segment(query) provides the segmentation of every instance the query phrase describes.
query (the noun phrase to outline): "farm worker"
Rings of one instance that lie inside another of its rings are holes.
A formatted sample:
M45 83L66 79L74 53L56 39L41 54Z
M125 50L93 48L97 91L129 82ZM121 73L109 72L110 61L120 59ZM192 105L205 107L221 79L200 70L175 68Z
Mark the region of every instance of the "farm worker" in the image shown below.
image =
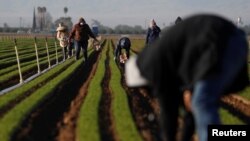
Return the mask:
M149 45L156 41L159 37L161 30L157 24L156 23L154 19L152 19L149 24L149 27L147 31L146 40L146 45Z
M65 60L67 56L67 50L69 50L69 52L70 52L68 41L69 39L69 33L68 29L63 23L59 23L59 25L56 30L57 32L57 39L59 40L60 44L60 45L62 48L63 60ZM70 54L71 53L68 53L69 56Z
M88 58L87 51L89 36L93 38L95 41L99 42L96 38L92 31L91 30L89 26L85 21L84 18L81 17L79 20L80 21L76 24L74 26L72 30L70 35L70 39L74 38L75 43L74 41L76 51L75 55L75 59L78 60L79 58L81 47L82 49L85 60L86 62Z
M192 93L191 106L199 141L207 141L208 136L207 132L209 124L221 124L220 117L218 112L220 100L223 95L239 92L249 85L248 68L247 67L248 46L245 33L230 21L217 15L209 14L199 14L188 17L181 22L169 28L157 42L151 45L154 47L144 48L141 53L136 56L130 58L125 65L125 70L126 82L129 87L139 87L145 84L153 89L153 93L158 96L161 109L161 119L165 135L168 141L172 141L176 140L176 136L178 111L182 97L182 88L193 88Z
M130 54L130 52L131 42L129 38L125 36L124 36L120 38L117 43L114 54L114 60L119 61L121 63L125 63L128 58L129 60ZM126 52L126 54L121 52L123 48Z

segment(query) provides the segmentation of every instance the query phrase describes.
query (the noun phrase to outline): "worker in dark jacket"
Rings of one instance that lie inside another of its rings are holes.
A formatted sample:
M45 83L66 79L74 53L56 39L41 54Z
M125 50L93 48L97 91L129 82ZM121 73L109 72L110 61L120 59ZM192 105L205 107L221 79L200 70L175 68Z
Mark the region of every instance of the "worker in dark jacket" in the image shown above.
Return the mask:
M74 26L72 30L70 35L70 39L74 38L75 43L73 44L75 44L76 54L75 52L76 58L74 59L78 60L79 58L81 48L82 48L84 57L86 62L88 58L87 53L88 42L89 36L91 37L98 42L98 41L95 36L92 32L89 26L82 17L78 20L80 21L76 24Z
M115 50L115 55L114 59L120 62L121 63L125 63L128 58L129 60L130 55L130 51L131 43L130 39L127 37L122 37L118 40ZM126 54L122 54L122 50L123 48L126 52Z
M226 94L236 93L242 90L249 85L248 68L247 67L248 46L245 33L228 20L219 16L210 14L193 15L185 19L181 22L168 29L163 35L160 40L151 47L145 48L138 56L132 57L126 62L125 71L127 85L131 87L147 85L153 88L154 94L158 96L160 101L162 122L164 133L168 141L176 141L177 120L180 101L182 98L182 88L192 88L192 94L191 105L199 141L207 141L208 135L208 125L213 124L221 124L218 110L221 97Z
M154 19L153 18L150 22L149 27L147 31L146 40L146 45L149 45L156 41L159 37L161 30L157 24L156 23Z

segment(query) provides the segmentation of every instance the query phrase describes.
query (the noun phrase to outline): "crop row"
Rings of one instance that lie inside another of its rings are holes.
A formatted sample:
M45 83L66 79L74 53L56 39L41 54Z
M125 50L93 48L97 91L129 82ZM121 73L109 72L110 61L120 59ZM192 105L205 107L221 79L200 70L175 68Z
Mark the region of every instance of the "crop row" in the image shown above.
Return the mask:
M113 51L112 47L111 40L108 40L106 44L98 61L98 65L94 76L90 83L88 90L88 93L81 108L78 120L77 135L77 139L82 140L101 140L100 134L101 130L98 121L99 108L105 108L100 105L101 96L105 94L102 90L101 84L105 79L105 71L107 71L106 67L110 67L111 77L109 82L105 89L110 89L111 93L109 93L111 96L111 108L110 106L111 116L110 114L114 126L113 129L116 134L116 138L123 140L141 140L141 137L138 132L135 125L128 102L127 94L121 85L121 73L117 66L113 60L109 60L109 56L113 56Z
M83 59L76 61L72 58L71 58L49 70L35 79L12 91L4 95L0 96L0 104L1 102L0 109L0 138L5 141L10 140L11 137L15 130L17 130L20 125L28 114L34 109L38 106L46 99L52 95L55 90L60 84L65 82L83 63ZM90 48L90 53L94 52Z
M82 102L77 119L75 136L76 134L76 140L82 141L83 140L102 140L102 129L100 123L105 121L99 116L109 116L110 120L105 126L111 130L113 137L114 140L143 140L138 130L138 128L133 117L132 108L129 104L128 93L121 83L124 74L121 71L113 59L114 47L115 46L112 40L107 40L100 53L96 63L97 65L95 72L91 79L87 89L86 96ZM23 85L4 95L0 95L0 136L1 140L6 141L10 140L14 132L16 132L25 119L34 109L38 109L41 105L43 103L53 95L57 89L75 73L83 63L83 59L76 61L72 58L71 58L47 71L46 73L40 75L35 79L26 83ZM220 111L224 123L230 123L245 124L222 108ZM100 114L100 110L106 106L102 104L103 96L108 94L110 98L110 106L108 110L111 113ZM139 41L132 41L132 50L131 55L134 55L142 50L143 39ZM22 71L26 69L23 68L33 65L33 69L26 72L29 72L33 70L37 71L36 61L34 60L28 62L22 63ZM15 72L15 77L18 77L18 72L13 70L14 66L0 70L1 80L2 76L6 77L8 73L6 73L8 69L11 71ZM45 56L39 60L43 66L48 67L47 57ZM54 54L50 56L56 61L56 55ZM94 53L93 48L89 49L89 53ZM28 52L34 48L29 48ZM14 77L10 78L9 80L13 80ZM2 82L6 84L7 80ZM52 51L55 49L52 46ZM25 48L24 50L23 49L25 55Z
M30 42L35 42L31 39L27 39L17 44L18 50L21 48L22 49L21 53L24 55L19 56L20 65L21 71L21 77L17 65L17 61L15 51L13 46L11 47L11 42L1 43L1 46L0 51L2 51L5 45L9 48L11 48L11 52L10 52L3 54L6 58L2 58L0 62L1 69L0 72L0 83L4 85L0 85L0 90L1 90L19 83L19 81L21 82L31 76L41 72L46 69L48 69L53 65L62 60L61 47L57 47L57 42L54 41L54 39L50 39L45 44L45 40L41 39L37 40L38 56L38 62L37 62L34 45L30 44ZM15 54L15 58L11 55L8 56L8 54ZM48 46L48 50L49 52L46 51L46 46ZM93 48L89 48L90 51ZM18 54L20 53L19 51ZM39 61L39 66L38 64Z
M66 81L69 76L77 69L82 62L80 61L75 62L77 63L72 64L72 66L68 68L43 86L35 91L32 95L26 98L20 103L16 105L13 109L3 116L0 120L0 125L1 139L5 140L9 140L9 138L14 131L23 120L26 115L34 108L40 103L54 91L62 82ZM51 71L45 74L55 73L56 72ZM37 86L40 83L36 83ZM66 64L61 64L64 65ZM27 84L28 85L31 83Z
M7 94L0 97L0 112L1 110L0 119L0 131L1 133L0 138L4 140L10 140L10 138L14 132L23 121L26 116L35 108L52 94L54 90L74 72L82 64L82 60L74 62L71 58L64 63L60 64L39 77L16 89L12 91ZM95 139L100 139L98 120L98 112L100 99L102 92L101 80L103 81L105 73L105 62L108 58L107 57L112 55L113 53L111 42L110 40L106 45L98 61L98 65L94 76L90 83L87 96L81 108L78 120L77 133L77 137L81 140ZM137 140L142 140L137 130L132 117L126 93L122 87L120 83L121 79L121 73L116 65L113 61L109 61L112 63L108 64L110 68L112 73L109 84L113 97L111 104L112 106L111 108L114 120L115 129L120 139Z

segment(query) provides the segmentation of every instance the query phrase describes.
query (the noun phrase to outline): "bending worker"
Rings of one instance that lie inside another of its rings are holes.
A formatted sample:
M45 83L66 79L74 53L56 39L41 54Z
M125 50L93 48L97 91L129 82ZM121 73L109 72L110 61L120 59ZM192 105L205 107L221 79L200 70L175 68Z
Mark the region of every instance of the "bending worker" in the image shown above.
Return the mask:
M196 130L198 134L199 141L207 141L208 136L207 131L210 124L221 124L219 113L220 101L221 97L226 94L236 93L242 90L249 85L249 80L247 67L248 57L248 45L245 32L239 28L229 20L216 15L208 14L201 14L189 17L168 29L163 35L161 39L152 45L152 47L146 48L135 58L131 57L127 62L125 66L126 81L128 86L135 86L148 85L153 88L153 93L158 97L161 108L161 119L164 131L163 133L168 141L176 141L177 124L180 102L182 98L182 88L193 88L192 95L191 104L195 122Z
M121 61L126 61L124 60L129 59L130 55L130 51L131 43L130 39L127 37L122 37L118 40L115 50L115 56L114 58L116 61L120 61L122 63ZM125 49L126 53L126 57L123 53L122 55L122 49Z

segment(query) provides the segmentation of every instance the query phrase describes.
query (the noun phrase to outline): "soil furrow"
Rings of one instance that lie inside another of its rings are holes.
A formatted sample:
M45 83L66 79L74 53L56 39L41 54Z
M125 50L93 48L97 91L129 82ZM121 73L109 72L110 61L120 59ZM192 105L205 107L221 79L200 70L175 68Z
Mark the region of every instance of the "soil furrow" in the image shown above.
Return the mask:
M57 127L59 132L56 138L57 141L75 141L76 139L76 134L77 118L79 114L80 109L82 105L87 94L87 92L90 82L92 78L95 74L97 67L98 62L99 59L96 60L98 61L93 62L94 63L92 68L88 77L88 78L81 87L76 98L73 100L72 101L70 107L68 111L64 113L63 119L57 123Z
M144 140L145 141L161 141L160 134L160 129L158 117L159 113L159 108L158 103L156 99L149 95L148 90L144 88L128 88L125 82L124 71L124 65L120 64L117 64L121 72L122 76L122 78L121 82L124 89L128 95L130 108L134 119L135 119L136 125ZM152 99L148 98L151 97Z
M243 98L237 95L229 95L222 98L222 107L223 107L229 111L234 115L238 117L247 124L250 124L250 102Z
M99 118L98 123L99 121L100 130L101 140L109 141L113 141L118 140L115 133L115 129L114 125L113 120L111 109L112 96L111 91L109 85L111 77L111 70L109 65L110 57L109 55L110 47L107 50L106 55L107 57L105 61L105 75L102 81L102 95L99 108Z

